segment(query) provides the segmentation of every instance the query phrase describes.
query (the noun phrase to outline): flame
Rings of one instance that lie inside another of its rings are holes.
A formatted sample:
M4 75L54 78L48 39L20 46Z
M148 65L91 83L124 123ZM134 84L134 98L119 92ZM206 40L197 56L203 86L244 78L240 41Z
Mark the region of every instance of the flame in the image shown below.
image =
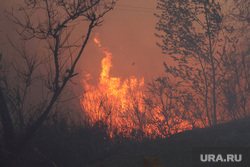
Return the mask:
M117 77L110 77L110 70L112 66L111 59L112 59L112 55L110 51L102 46L100 40L94 37L94 41L100 49L105 56L102 60L101 64L102 70L99 80L99 84L96 86L88 84L87 79L83 80L84 86L86 92L81 100L81 104L84 111L88 117L90 125L94 126L97 124L104 123L108 126L106 129L111 138L117 135L122 135L123 137L138 138L138 136L143 137L155 138L156 137L166 137L167 131L166 119L161 111L161 106L158 106L153 109L149 110L144 102L145 95L142 90L144 86L144 78L137 79L133 76L127 78L123 81ZM178 124L180 130L189 127L189 123L184 121L180 124ZM167 125L171 124L170 120ZM88 78L90 76L88 73Z

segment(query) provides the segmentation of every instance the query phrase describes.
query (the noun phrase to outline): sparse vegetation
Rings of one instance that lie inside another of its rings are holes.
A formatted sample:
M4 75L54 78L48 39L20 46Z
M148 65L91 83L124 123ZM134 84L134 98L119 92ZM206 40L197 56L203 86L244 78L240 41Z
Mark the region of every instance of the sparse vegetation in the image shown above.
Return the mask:
M101 47L100 41L96 40L97 44L106 55L102 63L102 71L99 84L96 88L85 82L83 95L80 100L82 108L78 112L66 104L61 103L61 97L69 92L65 90L77 74L76 67L88 42L93 29L102 24L104 15L114 8L115 1L111 0L24 0L22 6L19 10L23 15L19 15L12 11L8 11L8 16L17 27L17 32L22 41L20 46L8 37L9 43L15 51L15 59L8 62L2 57L9 56L0 54L0 166L7 167L112 167L142 166L146 164L167 167L191 166L192 160L192 146L221 146L225 147L232 146L250 147L249 88L250 69L249 62L250 51L248 34L249 26L248 2L244 0L233 0L229 9L224 9L222 3L211 0L158 0L158 9L163 13L156 15L158 21L156 28L159 33L155 35L163 41L157 43L165 54L173 60L165 63L166 75L155 79L147 85L147 97L139 88L143 86L144 79L138 80L132 77L121 84L121 78L111 78L109 72L111 65L111 54ZM39 40L43 52L31 54L26 50L26 44ZM78 40L72 41L71 36L78 25L83 25L85 31Z

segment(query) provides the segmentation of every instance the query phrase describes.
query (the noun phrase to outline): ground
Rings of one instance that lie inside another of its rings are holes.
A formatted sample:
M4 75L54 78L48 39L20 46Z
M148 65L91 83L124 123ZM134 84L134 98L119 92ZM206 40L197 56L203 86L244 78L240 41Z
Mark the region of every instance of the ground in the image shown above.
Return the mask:
M196 146L221 147L250 147L250 117L245 119L239 120L217 125L207 128L191 130L176 134L166 139L146 140L141 143L133 144L127 144L127 148L122 151L118 154L101 161L97 162L89 167L140 167L144 166L144 161L147 157L159 159L159 166L166 167L187 167L192 166L192 148Z

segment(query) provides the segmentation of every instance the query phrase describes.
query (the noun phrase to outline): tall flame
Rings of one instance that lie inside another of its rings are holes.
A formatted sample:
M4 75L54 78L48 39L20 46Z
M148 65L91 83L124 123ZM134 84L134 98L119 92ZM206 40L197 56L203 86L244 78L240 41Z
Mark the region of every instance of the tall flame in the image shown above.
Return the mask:
M102 71L99 80L99 84L95 86L88 84L86 79L83 81L86 92L83 99L81 101L82 107L89 119L89 123L93 126L99 123L104 123L108 126L107 131L111 138L116 135L121 135L124 137L133 137L137 136L154 138L158 136L159 137L165 137L165 131L166 127L164 125L165 119L164 115L160 111L160 106L150 111L147 108L144 102L145 95L142 91L144 84L144 78L138 79L132 76L126 79L122 82L120 78L110 77L110 69L112 66L111 60L112 56L111 52L110 52L102 46L100 41L95 37L94 41L98 46L102 52L105 56L102 60ZM184 127L188 125L185 121L182 126Z

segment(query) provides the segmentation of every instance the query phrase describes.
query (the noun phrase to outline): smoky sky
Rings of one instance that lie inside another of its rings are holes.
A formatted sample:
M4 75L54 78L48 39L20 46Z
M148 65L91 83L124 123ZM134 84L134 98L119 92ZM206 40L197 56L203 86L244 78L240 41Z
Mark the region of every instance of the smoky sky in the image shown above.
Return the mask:
M114 10L109 13L105 16L103 25L95 30L94 34L97 34L103 46L109 49L112 54L112 66L110 73L112 77L128 77L132 75L139 78L144 77L148 81L162 74L164 70L163 67L163 63L166 57L161 52L160 48L156 44L157 39L154 35L155 31L155 26L157 19L154 15L155 12L159 12L156 9L156 1L150 0L139 0L135 1L131 0L121 0L117 2ZM103 56L93 42L92 40L85 51L86 55L81 59L80 68L87 71L86 72L99 75L101 68L101 60Z
M98 37L104 47L108 49L112 54L112 67L110 73L110 77L118 77L125 78L130 76L134 76L138 78L144 77L146 82L148 82L155 78L164 74L163 62L167 60L165 55L161 54L161 49L156 45L157 39L154 35L155 31L155 24L157 23L157 19L154 15L154 13L160 12L156 10L157 0L119 0L114 9L105 16L102 26L95 28L90 39L89 43L84 52L77 67L78 72L82 74L87 73L91 74L94 80L97 80L101 72L101 61L104 56L93 41L93 37ZM9 1L1 0L1 52L8 54L11 54L12 50L8 45L6 38L7 35L14 38L11 31L14 31L13 26L3 13L5 9L10 10L12 7L17 8L17 1L11 0ZM81 27L76 30L81 32Z

